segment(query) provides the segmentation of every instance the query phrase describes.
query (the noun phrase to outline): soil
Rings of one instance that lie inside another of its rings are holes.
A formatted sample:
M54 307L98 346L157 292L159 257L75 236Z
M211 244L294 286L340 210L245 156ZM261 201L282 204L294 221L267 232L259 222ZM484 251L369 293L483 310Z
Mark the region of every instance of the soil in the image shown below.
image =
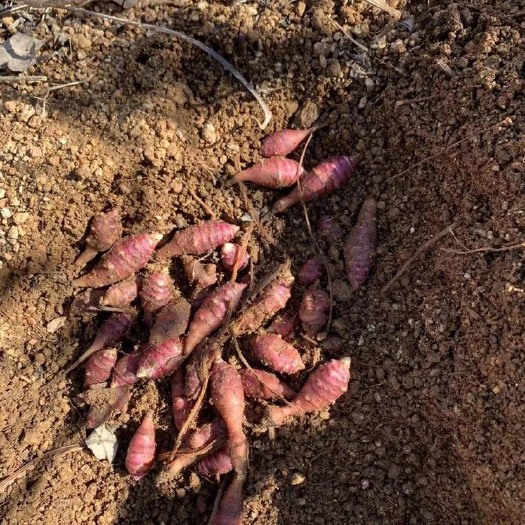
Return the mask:
M238 187L227 184L231 173L257 160L261 137L273 129L329 122L314 137L304 158L307 168L333 154L356 154L359 166L349 186L307 207L313 225L322 212L336 216L348 231L365 196L377 198L379 238L377 263L367 285L352 294L344 276L341 243L320 243L334 269L334 333L346 340L340 354L353 357L353 379L348 393L328 411L298 419L275 433L252 435L245 518L246 524L520 524L525 512L525 352L525 262L523 249L462 254L449 251L515 245L525 241L525 139L524 58L525 2L504 0L459 2L389 1L413 18L413 30L363 1L193 2L143 2L126 12L114 4L97 4L96 9L182 30L206 43L232 62L257 88L274 113L268 130L260 131L261 110L240 84L201 51L170 37L60 11L19 11L2 19L1 40L20 30L44 41L43 58L28 74L48 76L48 83L0 83L0 382L0 480L46 451L85 440L82 369L61 382L47 384L88 346L103 318L72 309L74 260L82 248L88 220L94 213L115 205L122 211L126 233L153 230L164 232L210 218L198 197L219 217L239 224L248 210ZM168 383L142 383L135 388L128 413L119 419L119 449L113 466L84 450L44 459L0 494L0 515L2 524L204 524L212 509L218 484L190 471L181 479L163 483L157 472L133 482L124 470L125 447L146 409L155 409L161 449L172 443ZM269 223L277 244L291 256L295 270L313 251L301 207L296 207ZM256 233L251 246L259 246L258 276L283 257ZM257 212L266 213L275 199L275 192L250 186L247 193ZM385 292L384 288L400 268L427 242L450 225L451 230L420 253ZM367 49L356 47L341 31L340 26ZM78 81L82 83L47 92L48 87Z

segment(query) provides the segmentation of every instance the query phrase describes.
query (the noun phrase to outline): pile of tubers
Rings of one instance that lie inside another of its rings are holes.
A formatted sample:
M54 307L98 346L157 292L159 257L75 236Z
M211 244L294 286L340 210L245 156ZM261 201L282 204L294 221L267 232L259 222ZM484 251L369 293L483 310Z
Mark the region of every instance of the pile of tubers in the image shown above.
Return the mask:
M153 411L146 413L127 449L126 469L136 480L147 474L157 460L163 461L162 476L175 477L194 462L203 476L214 477L232 473L208 523L233 525L242 523L243 489L248 467L248 441L243 424L247 404L263 403L259 424L260 430L283 425L291 418L328 407L347 391L350 375L350 357L327 360L303 378L305 366L299 347L325 337L330 308L330 295L318 286L326 268L317 256L306 261L298 272L298 284L306 289L297 310L285 310L295 281L288 260L256 283L250 282L247 242L235 243L240 227L221 220L209 220L178 231L157 250L163 236L157 233L142 233L122 238L121 220L116 209L93 217L84 250L76 262L80 268L105 252L89 271L72 282L76 287L97 289L88 308L110 312L90 347L65 371L65 375L85 361L85 388L94 396L85 425L93 429L127 408L133 385L139 381L170 378L174 424L177 430L172 450L157 452ZM266 159L233 177L234 182L246 181L276 189L297 185L273 206L277 214L300 202L306 202L345 186L354 170L354 159L344 156L328 159L307 173L297 161L286 158L313 130L281 130L264 138L261 153ZM376 249L376 208L374 199L366 199L355 224L345 242L344 253L347 275L352 288L357 289L369 275ZM120 359L117 347L133 323L142 323L146 340ZM342 237L342 228L332 217L320 217L318 232L330 240ZM185 298L170 276L170 262L178 257L190 293ZM223 347L230 339L238 352L238 359L223 360ZM217 249L220 266L196 258L208 255ZM303 386L296 392L285 379L291 376ZM251 348L246 359L240 349Z

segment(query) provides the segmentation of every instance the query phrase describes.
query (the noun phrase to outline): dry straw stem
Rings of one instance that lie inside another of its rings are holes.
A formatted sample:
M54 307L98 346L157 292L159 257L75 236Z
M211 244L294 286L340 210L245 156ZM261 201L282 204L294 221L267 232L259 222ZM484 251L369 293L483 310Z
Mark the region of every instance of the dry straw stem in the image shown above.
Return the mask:
M525 249L525 241L518 244L497 248L491 247L482 247L469 250L457 250L445 248L440 249L445 252L450 253L462 255L478 253L488 253L503 252L515 250L520 249Z
M46 82L49 78L46 76L13 76L9 75L7 76L0 76L0 83L29 83Z
M84 449L84 446L74 445L68 445L70 446L61 447L47 452L40 456L35 458L24 465L15 472L9 476L0 483L0 494L4 492L8 487L18 479L22 478L29 471L34 467L39 460L49 457L70 453Z
M392 7L384 0L366 0L366 2L373 6L378 8L389 13L393 17L397 20L401 20L402 14L398 9Z
M251 94L259 104L264 114L264 121L261 123L257 121L261 129L265 129L272 118L272 114L269 108L262 98L246 79L226 60L222 56L206 45L198 40L179 31L173 30L163 26L158 26L128 19L100 13L82 8L69 6L64 4L68 4L83 3L78 0L30 0L25 3L31 7L40 8L62 8L74 13L85 16L91 16L118 23L172 36L199 48L221 64L223 68L230 72Z
M452 233L452 229L457 225L456 221L438 233L426 242L415 252L413 256L408 259L401 267L395 275L382 289L382 293L385 294L389 291L397 280L402 276L415 260L421 256L425 251L433 245L440 239L449 233Z

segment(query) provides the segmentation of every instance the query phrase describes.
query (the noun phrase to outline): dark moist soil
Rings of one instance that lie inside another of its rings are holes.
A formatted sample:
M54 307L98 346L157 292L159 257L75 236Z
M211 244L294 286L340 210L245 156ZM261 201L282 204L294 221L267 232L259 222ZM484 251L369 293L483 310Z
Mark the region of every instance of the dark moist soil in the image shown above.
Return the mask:
M525 240L525 162L524 47L525 1L459 2L389 1L414 17L413 32L363 1L255 2L174 2L143 2L122 15L182 30L202 40L228 58L258 89L274 112L269 131L287 126L308 126L317 117L331 124L315 135L305 157L307 168L332 154L356 154L359 166L350 186L307 207L313 224L322 212L336 215L348 231L365 196L378 199L378 262L368 283L353 295L344 276L341 244L320 244L336 270L333 332L347 341L339 354L353 357L353 379L348 393L329 411L296 420L271 438L266 434L251 436L251 465L246 487L245 524L520 524L525 512L524 446L525 404L525 267L523 250L459 254L448 251L514 245ZM260 109L237 82L200 51L172 38L56 11L16 13L2 20L1 40L19 29L43 40L42 61L28 72L49 77L49 84L0 83L0 295L0 479L33 458L56 447L83 442L82 369L50 387L45 384L86 348L102 319L72 311L74 259L81 249L89 216L111 205L123 210L125 232L169 231L209 217L190 189L220 217L240 224L247 209L238 188L225 184L232 173L258 159ZM213 505L218 484L189 471L179 481L161 482L157 470L136 483L124 471L125 447L146 409L155 409L161 449L172 443L168 382L138 384L127 415L119 419L119 450L114 465L96 459L86 450L44 460L0 495L2 524L204 524ZM292 258L294 270L313 250L300 206L275 218L269 227L279 246ZM258 276L282 256L255 234L251 247L259 246ZM415 259L386 292L382 289L423 244L450 225L454 228ZM248 194L256 210L265 213L275 199L275 193L249 185ZM348 40L333 19L370 50L365 54ZM85 83L51 92L42 106L48 87L81 80ZM99 9L120 14L115 4L104 4Z

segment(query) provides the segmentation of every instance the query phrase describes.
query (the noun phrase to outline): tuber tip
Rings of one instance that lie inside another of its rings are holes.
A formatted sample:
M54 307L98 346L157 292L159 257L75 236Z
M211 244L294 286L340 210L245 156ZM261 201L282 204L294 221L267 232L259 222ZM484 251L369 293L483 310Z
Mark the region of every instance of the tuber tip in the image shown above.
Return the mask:
M345 357L340 360L348 369L350 369L351 363L351 358L349 357Z

